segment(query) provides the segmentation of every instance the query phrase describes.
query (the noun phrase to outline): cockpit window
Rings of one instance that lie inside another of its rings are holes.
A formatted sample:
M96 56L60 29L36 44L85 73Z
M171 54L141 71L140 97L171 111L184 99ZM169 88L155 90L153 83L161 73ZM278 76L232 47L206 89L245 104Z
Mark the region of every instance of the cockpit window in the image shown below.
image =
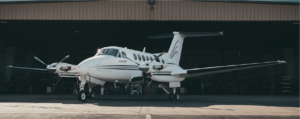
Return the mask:
M146 57L147 61L149 61L149 57L147 55Z
M96 56L103 55L111 55L116 57L119 51L118 49L112 49L108 48L110 49L103 49L99 50L97 54L96 55Z
M123 51L121 53L123 58L127 57L126 53Z

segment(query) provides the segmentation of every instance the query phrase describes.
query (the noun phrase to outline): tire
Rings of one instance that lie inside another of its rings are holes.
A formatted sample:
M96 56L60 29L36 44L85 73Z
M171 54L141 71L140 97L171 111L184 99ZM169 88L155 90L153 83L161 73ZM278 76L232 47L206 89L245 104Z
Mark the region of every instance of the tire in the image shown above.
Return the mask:
M93 92L91 93L90 94L90 98L93 99L95 98L95 93Z
M177 93L173 95L175 101L178 101L179 99L179 94Z
M85 102L87 97L87 96L84 90L83 90L79 92L77 96L79 102L80 101Z
M173 95L171 94L169 94L169 100L172 101L173 99Z

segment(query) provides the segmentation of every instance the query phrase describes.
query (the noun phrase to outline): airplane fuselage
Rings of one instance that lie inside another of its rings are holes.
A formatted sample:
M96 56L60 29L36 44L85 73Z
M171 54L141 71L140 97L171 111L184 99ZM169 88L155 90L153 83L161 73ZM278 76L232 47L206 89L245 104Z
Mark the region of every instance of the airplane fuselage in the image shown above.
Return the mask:
M130 82L133 77L141 76L142 72L138 69L138 65L136 63L150 62L152 58L155 59L154 55L149 53L137 51L119 47L104 47L106 48L99 49L98 53L94 56L87 59L81 62L78 66L77 72L81 75L88 75L94 78L105 81L114 82ZM162 56L162 57L157 60L152 62L149 67L152 67L155 65L162 65L164 68L159 71L154 70L150 68L149 72L152 74L150 78L156 81L161 82L170 82L172 81L179 82L183 80L183 78L179 78L177 77L171 76L171 71L179 69L183 69L179 66L173 64ZM106 49L111 49L115 50L115 53L107 54L100 54ZM125 58L126 56L133 61L131 61Z

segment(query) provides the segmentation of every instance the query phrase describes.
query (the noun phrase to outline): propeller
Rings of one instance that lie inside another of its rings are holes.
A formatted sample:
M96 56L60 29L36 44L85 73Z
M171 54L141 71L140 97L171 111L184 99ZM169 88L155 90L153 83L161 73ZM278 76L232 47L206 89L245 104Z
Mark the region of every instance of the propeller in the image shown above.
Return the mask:
M148 72L150 68L149 69L149 64L150 64L154 61L156 60L164 54L166 53L164 52L163 52L157 56L155 56L155 59L154 59L149 62L144 62L139 65L139 70L143 71L144 72Z
M61 62L67 59L68 57L69 59L69 55L66 56L56 64L52 67L54 67Z
M69 56L68 54L67 56L66 56L57 63L54 65L48 65L42 61L42 60L37 57L34 57L34 59L35 59L46 66L46 68L50 73L54 73L56 70L56 68L55 67L60 63L70 57Z
M155 58L149 62L149 61L144 62L140 64L135 62L129 58L125 56L123 57L125 58L138 65L139 65L139 70L141 70L141 71L146 73L147 72L148 72L150 68L149 69L149 64L150 64L155 60L156 60L164 54L166 53L164 52L163 52L157 56L155 56Z
M47 66L47 64L46 64L41 60L37 57L33 57L41 63Z
M143 85L144 84L146 84L146 80L144 80L148 77L146 76L150 74L149 70L150 68L149 69L149 64L150 64L154 61L156 60L164 54L166 53L164 52L163 52L157 56L155 56L155 58L153 60L144 62L140 64L135 62L129 58L127 57L125 57L125 58L138 65L139 65L139 70L142 71L142 77L144 81ZM153 80L152 79L146 87L150 87L149 86Z
M154 59L149 63L148 64L148 65L155 60L156 60L161 56L166 53L164 52L166 51L163 52L157 56L154 58L156 59Z

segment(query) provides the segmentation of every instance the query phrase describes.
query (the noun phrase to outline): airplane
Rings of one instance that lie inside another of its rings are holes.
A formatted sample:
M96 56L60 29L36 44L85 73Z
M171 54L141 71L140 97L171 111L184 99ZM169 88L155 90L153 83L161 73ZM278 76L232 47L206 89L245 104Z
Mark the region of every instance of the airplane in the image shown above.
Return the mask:
M76 70L79 75L79 79L81 82L80 87L80 91L77 97L81 101L85 101L86 95L83 87L89 78L93 78L105 81L113 82L114 84L120 82L122 83L131 82L138 80L146 81L149 77L151 80L148 85L153 81L160 82L159 87L163 88L163 90L169 93L169 100L179 100L179 95L176 91L176 88L182 87L180 82L187 78L210 74L234 71L235 70L239 70L260 67L281 64L287 63L284 61L274 61L254 63L242 64L220 66L199 68L189 69L184 69L179 66L183 42L186 37L220 36L224 34L221 32L173 32L173 34L161 34L148 37L151 38L173 38L171 45L169 48L168 52L157 53L155 54L146 53L144 48L143 52L125 48L113 46L99 49L95 56L89 58L83 61L77 65ZM170 93L164 88L167 87L174 89L172 93ZM163 85L163 83L167 83L170 85Z
M254 63L230 65L200 68L188 69L184 69L179 66L183 42L186 37L220 36L224 34L221 32L174 32L170 34L161 34L149 37L150 39L159 38L173 38L170 46L168 52L157 53L153 54L145 52L145 47L143 51L139 51L116 46L106 47L99 49L95 56L86 59L79 63L77 66L69 64L65 64L59 68L56 66L56 73L58 73L60 77L77 77L81 82L79 86L80 91L77 96L78 100L84 102L88 96L94 99L94 94L91 90L91 85L101 84L101 90L104 90L103 85L107 82L120 83L133 83L137 81L141 81L145 82L150 79L148 86L154 81L160 83L159 87L169 94L169 100L179 100L179 95L176 91L176 88L182 87L180 82L188 78L211 74L219 73L266 66L281 64L287 63L284 61L274 61ZM84 89L85 83L89 83L89 94L87 95ZM167 91L166 86L173 89L172 93ZM17 68L22 69L22 67L15 67L11 66L8 68ZM168 82L168 86L164 84ZM55 65L56 63L50 64Z

